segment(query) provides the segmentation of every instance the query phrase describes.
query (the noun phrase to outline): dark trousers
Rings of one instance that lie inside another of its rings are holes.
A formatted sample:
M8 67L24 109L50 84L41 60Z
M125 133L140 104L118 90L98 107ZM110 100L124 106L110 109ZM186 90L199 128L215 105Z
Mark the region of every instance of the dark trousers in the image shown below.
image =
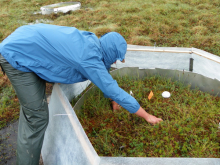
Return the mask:
M48 106L45 93L46 84L45 80L42 79L32 72L23 72L16 69L11 66L4 58L0 53L0 63L2 67L9 79L16 93L20 103L20 113L18 129L17 148L17 165L39 165L39 160L45 131L49 121Z

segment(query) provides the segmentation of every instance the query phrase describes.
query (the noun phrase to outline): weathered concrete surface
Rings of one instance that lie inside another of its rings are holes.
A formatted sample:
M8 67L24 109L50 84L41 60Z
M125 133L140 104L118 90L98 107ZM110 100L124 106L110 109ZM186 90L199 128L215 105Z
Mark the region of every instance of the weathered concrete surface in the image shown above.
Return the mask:
M101 160L100 165L220 165L220 159L216 158L145 158L127 157L113 157L115 158L109 157L101 157Z
M72 98L82 91L82 89L87 85L83 85L74 86L74 84L67 85L63 84L56 84L53 91L49 107L50 113L50 121L45 136L42 152L43 158L45 165L112 165L136 165L134 164L143 165L216 165L220 165L220 159L204 158L150 158L108 157L99 157L90 143L69 102ZM132 51L128 51L126 55L125 64L118 63L112 67L119 68L125 67L154 68L170 69L184 71L189 71L189 59L194 57L194 63L193 72L206 76L210 78L220 80L220 76L219 72L220 68L220 58L211 54L198 49L184 48L158 48L129 45L127 49L133 49ZM141 51L141 49L150 49L155 49L152 51ZM166 53L165 49L171 51ZM161 52L161 50L165 51Z

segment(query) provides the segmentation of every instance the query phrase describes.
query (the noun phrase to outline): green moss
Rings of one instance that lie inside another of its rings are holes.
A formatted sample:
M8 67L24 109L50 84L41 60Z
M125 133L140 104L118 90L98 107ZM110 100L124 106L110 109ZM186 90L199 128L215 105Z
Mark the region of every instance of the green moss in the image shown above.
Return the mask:
M80 121L83 127L95 149L100 156L104 156L153 157L197 157L216 158L220 157L218 125L220 117L219 109L220 107L220 98L197 90L191 90L190 86L186 86L179 82L163 78L159 76L152 77L148 77L141 80L134 80L128 77L116 78L117 81L122 88L128 92L132 91L135 97L141 105L147 112L163 119L163 122L154 126L148 124L145 120L130 113L124 109L113 113L108 99L103 97L99 88L92 92L84 104L81 112L77 114ZM171 97L167 99L163 98L161 95L163 91L170 91ZM150 91L153 91L154 95L149 101L148 98Z

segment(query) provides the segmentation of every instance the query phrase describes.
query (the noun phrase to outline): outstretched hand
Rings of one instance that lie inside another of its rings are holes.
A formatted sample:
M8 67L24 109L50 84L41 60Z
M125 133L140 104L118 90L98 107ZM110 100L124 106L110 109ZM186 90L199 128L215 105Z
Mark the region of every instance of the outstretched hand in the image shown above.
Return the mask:
M157 124L163 121L161 118L158 118L148 113L141 107L139 109L135 114L143 118L149 123L153 125ZM122 109L121 108L121 106L117 103L115 101L111 101L112 106L113 110L113 111L118 110Z
M160 118L158 118L154 116L149 114L145 120L149 123L153 125L160 123L162 121L164 121Z
M160 123L162 121L164 121L160 118L158 118L148 113L141 107L139 109L135 114L143 118L149 123L153 125Z

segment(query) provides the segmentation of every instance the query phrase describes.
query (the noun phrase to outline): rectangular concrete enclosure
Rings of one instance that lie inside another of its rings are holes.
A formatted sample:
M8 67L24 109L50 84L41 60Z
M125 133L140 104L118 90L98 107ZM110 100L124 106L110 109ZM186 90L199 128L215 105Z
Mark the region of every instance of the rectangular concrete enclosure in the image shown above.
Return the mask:
M158 158L124 157L101 157L97 154L85 133L69 101L80 93L91 83L87 80L86 82L68 85L64 84L55 84L52 93L49 105L50 115L49 124L45 134L44 145L43 143L42 154L44 165L132 165L136 164L143 165L213 165L220 165L220 158ZM197 49L187 48L163 48L145 47L132 45L128 45L128 51L126 55L125 64L118 63L118 64L112 66L116 68L123 68L116 71L121 74L134 73L144 74L143 69L147 69L152 74L159 73L169 77L175 75L177 79L182 80L186 76L188 81L185 82L188 83L199 85L202 90L208 92L213 88L220 90L220 76L217 71L220 70L220 58L216 56ZM194 59L193 73L189 71L190 58Z

